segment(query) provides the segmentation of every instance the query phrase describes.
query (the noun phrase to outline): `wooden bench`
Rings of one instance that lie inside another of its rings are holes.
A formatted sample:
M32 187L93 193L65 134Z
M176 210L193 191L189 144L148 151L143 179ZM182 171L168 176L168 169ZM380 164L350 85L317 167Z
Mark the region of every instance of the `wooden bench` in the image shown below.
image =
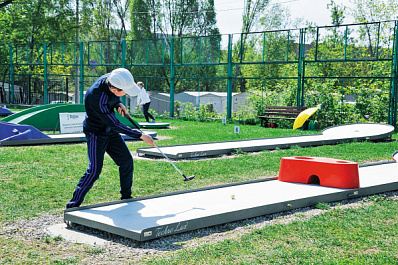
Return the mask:
M266 106L264 110L263 115L259 116L256 117L260 119L261 119L261 125L262 127L264 122L266 124L268 123L270 119L281 120L295 120L299 113L308 108L304 107L286 106Z

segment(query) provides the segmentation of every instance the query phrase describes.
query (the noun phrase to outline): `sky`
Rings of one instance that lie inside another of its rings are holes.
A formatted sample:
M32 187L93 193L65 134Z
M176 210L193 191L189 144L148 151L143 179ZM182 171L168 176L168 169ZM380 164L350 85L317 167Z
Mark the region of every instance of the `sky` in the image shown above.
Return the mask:
M296 18L304 18L304 20L312 21L319 26L331 25L331 11L327 9L327 5L331 0L271 0L271 3L281 3L284 7L289 9L293 19ZM241 31L243 7L244 5L244 0L214 0L216 12L217 12L217 25L219 28L221 34L227 34L238 33ZM353 7L349 0L334 0L336 4L343 4L348 7ZM347 15L343 23L346 24L351 23L351 22Z

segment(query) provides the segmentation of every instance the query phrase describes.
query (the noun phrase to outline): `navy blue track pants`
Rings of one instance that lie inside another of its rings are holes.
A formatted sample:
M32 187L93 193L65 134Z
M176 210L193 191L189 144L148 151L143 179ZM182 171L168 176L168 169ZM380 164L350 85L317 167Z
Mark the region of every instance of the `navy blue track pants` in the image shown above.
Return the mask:
M66 206L66 208L78 207L83 201L85 196L99 177L103 166L105 151L112 158L119 168L120 186L121 199L131 198L131 190L133 179L133 172L134 170L133 159L129 150L119 133L115 132L100 134L86 133L89 164L86 171L79 181L70 202Z

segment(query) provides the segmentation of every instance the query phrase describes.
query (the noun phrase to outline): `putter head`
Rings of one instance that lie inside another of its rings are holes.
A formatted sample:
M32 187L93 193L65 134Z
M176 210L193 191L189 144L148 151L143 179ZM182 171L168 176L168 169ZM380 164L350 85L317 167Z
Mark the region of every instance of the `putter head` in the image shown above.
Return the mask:
M185 177L184 175L184 181L189 181L194 179L195 177L195 175L191 175L193 176Z

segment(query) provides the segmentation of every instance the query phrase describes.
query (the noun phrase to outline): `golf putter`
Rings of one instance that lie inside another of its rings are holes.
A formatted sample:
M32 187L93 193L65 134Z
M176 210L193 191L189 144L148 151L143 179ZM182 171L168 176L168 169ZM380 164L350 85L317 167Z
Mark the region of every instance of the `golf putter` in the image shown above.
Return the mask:
M157 149L168 161L183 177L184 179L184 181L189 181L194 179L195 177L195 175L194 175L187 177L186 177L184 173L181 172L178 168L166 155L154 142L154 145ZM130 122L136 128L143 134L145 134L141 129L138 123L132 119L130 115L123 110L124 115ZM120 104L119 106L121 107Z

